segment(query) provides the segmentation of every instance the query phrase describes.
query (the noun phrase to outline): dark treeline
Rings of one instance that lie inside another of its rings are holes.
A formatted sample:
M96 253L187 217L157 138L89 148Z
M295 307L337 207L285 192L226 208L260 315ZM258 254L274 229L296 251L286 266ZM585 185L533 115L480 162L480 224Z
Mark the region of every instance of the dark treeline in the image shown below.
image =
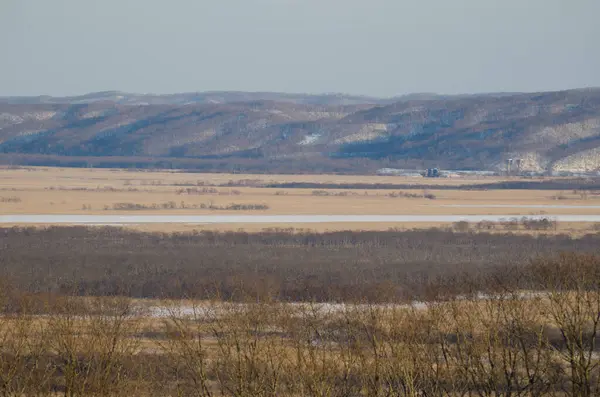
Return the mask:
M305 161L295 161L268 159L259 158L259 159L239 157L209 158L153 157L103 156L64 156L56 155L0 153L0 164L12 166L70 167L75 168L116 168L132 170L162 170L166 169L181 170L187 172L210 173L242 173L265 174L319 174L323 173L340 174L374 174L378 168L389 166L389 162L385 160L377 161L360 158L341 159L315 158Z
M369 232L295 233L280 231L266 231L259 233L231 232L226 233L208 232L177 234L145 233L116 228L52 227L47 229L25 228L0 228L0 268L4 279L17 290L33 293L92 295L125 295L133 297L188 297L205 298L217 296L230 300L256 299L381 302L423 299L442 292L461 293L492 288L484 280L501 277L505 284L526 288L529 279L519 271L534 258L555 256L560 252L600 253L600 234L574 239L566 235L536 237L510 234L462 233L438 230Z
M255 234L210 232L178 234L143 233L114 228L54 227L46 229L24 228L0 229L0 395L10 397L146 396L247 397L392 397L443 396L518 397L599 396L600 390L600 234L574 239L564 236L540 237L442 231L301 233L270 231ZM129 297L211 297L211 301L141 301ZM272 300L341 300L345 304L283 303ZM413 305L370 304L404 299L422 299Z
M443 190L452 188L454 190L462 188L464 186L437 185L421 184L413 184L377 183L330 183L308 182L285 182L281 183L275 183L267 184L266 187L271 188L291 188L314 189L371 189L375 190L414 189L432 189Z
M384 190L403 189L408 190L412 189L427 190L600 190L600 180L596 179L580 178L571 178L569 179L557 179L537 181L528 181L524 180L496 182L492 183L453 185L436 184L384 183L334 183L300 182L272 183L265 186L272 188L293 188L316 189L379 189Z
M566 178L564 179L556 179L537 181L525 181L521 180L513 181L505 181L480 185L462 186L462 188L470 189L469 188L489 189L528 190L600 190L600 179L596 178Z
M21 296L19 309L13 309L4 284L0 284L0 388L2 396L73 397L93 396L130 397L164 396L227 397L414 397L418 396L509 397L594 397L600 395L600 256L565 254L550 260L535 260L522 268L537 293L518 290L492 277L488 283L504 288L491 295L470 295L408 305L287 303L250 301L239 303L212 301L151 302L152 306L142 306L140 301L124 297L76 297ZM43 316L36 316L35 299L48 309Z

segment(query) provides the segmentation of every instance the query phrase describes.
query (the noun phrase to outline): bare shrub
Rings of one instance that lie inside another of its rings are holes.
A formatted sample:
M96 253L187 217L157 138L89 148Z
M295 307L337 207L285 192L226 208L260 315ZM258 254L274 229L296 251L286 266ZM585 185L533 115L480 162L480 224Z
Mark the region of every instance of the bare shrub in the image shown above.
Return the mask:
M16 196L3 196L1 197L0 198L0 203L19 203L23 200L20 197Z
M33 395L47 395L51 387L55 371L53 367L47 365L47 358L51 351L48 341L50 335L44 323L31 316L23 302L20 302L20 312L15 315L9 316L3 311L0 318L0 385L3 395L8 396Z
M570 198L567 196L562 192L561 193L554 195L551 198L554 200L567 200Z
M438 197L437 196L431 193L425 193L424 192L423 197L427 199L434 200Z
M153 207L151 206L146 205L137 203L114 203L111 208L112 210L121 211L131 211L142 210L153 209Z
M83 307L71 298L67 298L62 305L55 308L48 325L50 333L53 337L49 340L52 350L56 352L56 370L63 375L65 396L107 395L127 395L129 390L124 364L126 359L139 353L139 341L128 337L128 332L135 332L137 322L131 301L126 298L93 298L87 301Z
M196 208L214 210L229 210L233 211L250 210L265 210L269 209L269 206L265 204L254 204L250 203L248 204L232 203L220 206L211 202L207 204L186 204L183 200L178 204L173 201L169 201L160 204L154 203L150 205L135 203L116 203L111 206L113 207L105 206L103 210L127 211L150 210L164 210L185 209Z
M269 206L265 204L244 204L232 203L225 206L215 206L213 205L208 207L209 209L216 210L265 210L269 209Z
M194 187L190 187L192 188L185 188L179 189L175 192L179 195L184 195L182 194L191 195L199 195L214 194L218 194L219 190L215 188L207 187L200 188Z
M60 191L74 191L97 192L137 192L141 191L141 190L132 186L128 186L127 188L116 188L112 186L98 186L94 188L86 187L74 187L54 186L44 188L44 190L55 191L55 190ZM143 190L149 192L152 190Z
M423 196L418 194L402 192L392 192L387 194L388 197L395 198L399 197L406 198L422 198Z
M535 218L530 218L524 217L520 220L525 229L530 230L547 230L556 229L557 225L555 221L549 218L544 217L539 219Z
M266 185L265 184L262 180L258 179L240 179L238 180L230 180L227 182L220 185L220 186L239 187L263 187Z
M220 389L229 395L244 396L279 396L283 390L282 383L287 355L287 350L283 338L279 337L273 328L277 329L278 317L282 312L265 304L257 305L249 304L241 308L231 307L226 310L215 321L213 327L213 337L217 340L218 352L218 358L215 364L215 370Z
M514 217L507 220L502 220L500 223L506 231L507 230L513 231L519 229L519 219Z
M470 223L467 221L460 221L452 223L452 226L455 231L462 233L468 232L470 229Z
M600 261L598 257L586 255L564 254L557 259L541 259L535 262L532 270L538 279L539 287L549 291L548 303L545 309L550 319L560 332L562 345L555 348L564 362L571 395L584 396L597 395L600 391L600 385L597 381L600 377L600 359L597 353L597 345L600 328Z
M145 396L150 395L209 396L348 396L367 397L390 396L540 396L568 395L592 397L599 394L600 361L598 349L600 322L600 256L571 254L540 258L513 268L498 268L496 273L454 271L446 278L449 286L454 280L472 285L472 292L450 292L437 298L407 304L356 302L277 302L267 288L261 293L240 293L244 300L237 302L214 299L200 302L193 293L180 301L144 301L114 296L93 298L81 283L74 283L59 294L26 294L5 278L0 279L0 388L5 396ZM195 242L192 235L177 234L173 241L185 241L206 250L213 243L231 251L235 245L230 235L210 233ZM169 251L169 257L182 250L165 246L160 235L134 235L146 245ZM105 239L131 249L117 230L107 229ZM496 235L461 234L453 243L463 243L470 238L483 242ZM520 284L500 276L516 270ZM296 245L310 234L287 236ZM399 240L398 232L390 232L390 242ZM76 241L80 246L83 241L100 242L99 238ZM70 244L64 233L58 241ZM428 241L421 235L412 243ZM281 240L275 251L281 256ZM132 295L131 290L123 289L121 293ZM252 238L246 233L235 238ZM35 228L26 232L35 237ZM265 240L268 234L253 238ZM148 268L137 268L141 275Z
M479 222L476 224L476 228L481 231L488 231L493 230L496 228L496 224L493 222L482 220L484 221Z
M201 397L209 397L214 395L213 388L214 381L210 379L213 372L213 367L208 357L207 341L210 337L211 328L204 317L205 311L194 303L191 316L184 317L178 312L176 306L170 310L168 321L164 323L166 340L158 342L158 345L168 358L167 364L177 372L176 388L179 395L195 395Z

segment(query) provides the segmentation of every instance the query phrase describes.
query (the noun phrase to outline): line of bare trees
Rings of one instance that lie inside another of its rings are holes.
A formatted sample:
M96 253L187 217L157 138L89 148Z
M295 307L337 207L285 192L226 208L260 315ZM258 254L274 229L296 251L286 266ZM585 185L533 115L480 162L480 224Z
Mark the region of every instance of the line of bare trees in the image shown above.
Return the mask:
M7 396L136 396L159 395L198 396L340 396L583 396L600 396L600 276L600 257L565 253L557 257L535 260L521 270L529 279L531 289L516 289L497 277L486 278L494 293L440 294L434 299L409 305L387 304L294 304L271 301L235 303L219 300L142 303L127 297L88 297L21 294L18 307L6 296L20 292L3 282L0 292L0 395ZM43 305L45 316L36 314Z
M464 283L447 283L447 279L471 277L471 283L481 290L487 290L486 277L498 275L517 287L528 287L527 280L518 270L535 257L556 255L567 251L600 254L600 235L592 234L578 238L560 235L540 237L436 230L313 233L275 230L256 233L237 232L144 233L118 228L52 227L47 229L27 228L0 228L0 277L9 281L19 290L37 293L92 295L125 295L142 298L170 297L179 298L190 296L208 298L217 295L227 300L272 299L283 301L347 301L392 302L427 299L435 289L449 288L458 293L467 292L470 286Z

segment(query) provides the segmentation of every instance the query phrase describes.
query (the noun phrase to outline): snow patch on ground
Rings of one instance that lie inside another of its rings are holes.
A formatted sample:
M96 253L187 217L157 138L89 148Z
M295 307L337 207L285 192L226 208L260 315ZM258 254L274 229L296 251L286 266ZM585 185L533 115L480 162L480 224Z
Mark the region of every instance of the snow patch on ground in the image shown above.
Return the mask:
M328 316L354 312L360 312L367 313L373 310L422 310L445 302L441 301L424 302L420 301L413 301L408 303L368 304L338 303L323 302L319 303L293 302L272 304L273 308L285 308L288 312L297 317L315 316ZM173 301L162 305L140 306L137 311L141 314L156 318L192 318L200 320L214 319L226 315L234 315L238 313L242 313L252 306L253 304L224 302L213 302L207 301L194 304ZM473 296L457 296L453 298L460 301L468 299L485 300L538 299L546 297L549 293L542 291L516 291L518 292L496 295L477 293Z

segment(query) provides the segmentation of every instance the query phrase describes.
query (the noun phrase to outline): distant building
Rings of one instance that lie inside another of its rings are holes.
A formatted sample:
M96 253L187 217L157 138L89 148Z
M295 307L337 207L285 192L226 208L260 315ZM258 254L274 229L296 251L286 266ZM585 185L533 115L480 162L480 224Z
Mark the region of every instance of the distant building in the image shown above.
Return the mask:
M440 172L438 168L430 168L426 170L425 176L431 178L435 178L440 177Z
M520 158L515 160L516 164L517 172L520 173L521 173L522 169L523 161L524 160Z
M507 175L520 174L522 170L523 163L523 159L519 158L516 159L510 158L506 160L506 169Z

